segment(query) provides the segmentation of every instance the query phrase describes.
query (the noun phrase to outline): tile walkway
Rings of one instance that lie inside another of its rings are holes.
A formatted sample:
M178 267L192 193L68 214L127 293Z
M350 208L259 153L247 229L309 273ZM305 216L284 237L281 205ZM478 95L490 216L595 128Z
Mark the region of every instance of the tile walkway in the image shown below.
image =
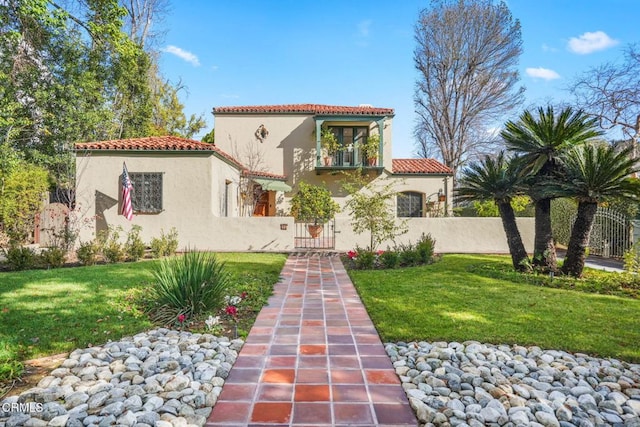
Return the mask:
M339 258L335 257L304 257L291 255L283 268L281 280L276 286L267 306L262 309L242 349L208 421L206 426L319 426L323 425L344 426L417 426L417 421L376 331Z

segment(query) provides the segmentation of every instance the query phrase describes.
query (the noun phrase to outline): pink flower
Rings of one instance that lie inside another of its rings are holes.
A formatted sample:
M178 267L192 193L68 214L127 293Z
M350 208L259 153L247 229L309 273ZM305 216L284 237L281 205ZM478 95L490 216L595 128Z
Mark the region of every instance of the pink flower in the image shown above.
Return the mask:
M237 309L235 306L229 305L225 310L226 314L232 316L232 317L236 317L237 315Z
M182 323L186 320L186 316L184 314L180 314L177 319L178 319L178 322Z
M378 250L376 253L377 256L380 256L386 251L382 250Z
M357 252L353 250L351 250L347 252L347 256L351 259L353 259L357 257Z

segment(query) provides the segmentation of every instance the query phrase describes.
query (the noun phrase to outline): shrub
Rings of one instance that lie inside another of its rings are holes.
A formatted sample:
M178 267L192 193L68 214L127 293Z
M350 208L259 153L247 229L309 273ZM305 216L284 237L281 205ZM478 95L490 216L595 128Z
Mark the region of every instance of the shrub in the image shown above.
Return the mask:
M372 251L357 249L358 256L355 259L355 267L358 269L373 269L375 265L375 261L376 257Z
M36 266L37 256L31 248L25 247L16 244L12 244L5 252L9 268L13 270L24 270L33 268Z
M420 264L428 264L432 262L434 253L435 241L430 234L425 234L423 233L418 241L416 245L416 251L418 252L419 260Z
M388 250L380 254L379 259L381 267L387 269L392 269L398 267L400 258L398 252L392 250Z
M119 241L121 226L116 228L110 228L109 230L100 232L99 240L102 254L107 262L111 263L115 263L123 261L125 257L125 252L123 246Z
M170 256L175 255L178 247L178 231L173 226L166 236L163 230L161 230L161 237L152 239L150 244L152 256L155 258L159 258L165 256Z
M151 289L154 306L150 308L152 320L166 325L171 324L182 314L187 319L209 312L217 311L224 305L224 297L230 285L230 276L223 262L219 262L215 254L192 251L187 251L185 255L164 259L153 272L155 279Z
M94 241L88 242L81 242L77 250L76 251L76 255L80 263L86 266L94 265L97 261L99 250L98 244Z
M418 251L413 244L409 243L407 244L403 244L398 246L397 250L399 253L399 265L403 267L419 265L420 263L420 255Z
M127 240L124 246L124 250L127 260L132 261L136 261L143 258L146 247L143 241L140 236L141 229L143 228L138 225L134 225L131 229L127 235Z
M40 257L40 261L42 265L48 268L59 268L63 266L66 259L66 255L64 250L58 247L51 247L41 252Z

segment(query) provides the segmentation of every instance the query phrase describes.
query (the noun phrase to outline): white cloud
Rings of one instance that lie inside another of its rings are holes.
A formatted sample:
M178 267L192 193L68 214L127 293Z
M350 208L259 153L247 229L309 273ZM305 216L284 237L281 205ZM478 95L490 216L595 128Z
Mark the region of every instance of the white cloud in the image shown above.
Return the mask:
M195 54L172 45L169 45L161 51L172 54L190 63L195 66L201 66L198 58Z
M550 46L546 44L543 44L542 46L542 50L545 52L557 52L558 50L559 49Z
M611 38L604 31L598 31L594 32L586 32L578 37L573 37L569 39L568 46L569 50L578 54L587 54L609 48L617 45L619 41Z
M220 68L219 67L218 65L213 65L212 67L211 65L211 70L216 71Z
M546 80L550 80L559 79L560 75L553 70L540 67L536 68L526 68L526 74L534 78L538 78Z

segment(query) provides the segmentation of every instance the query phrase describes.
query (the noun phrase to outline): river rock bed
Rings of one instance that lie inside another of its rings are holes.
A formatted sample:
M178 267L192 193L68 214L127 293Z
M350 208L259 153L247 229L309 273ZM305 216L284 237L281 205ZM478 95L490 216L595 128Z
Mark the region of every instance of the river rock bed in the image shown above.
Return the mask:
M572 427L611 426L640 427L640 366L611 359L600 359L581 354L571 354L563 351L543 350L538 347L497 346L468 341L463 343L434 342L388 343L385 347L414 410L422 426L523 426Z
M63 363L40 381L37 387L0 401L0 426L49 426L70 427L119 425L130 426L186 427L204 425L243 344L243 340L232 340L207 334L197 334L166 329L156 329L101 346L73 351Z

